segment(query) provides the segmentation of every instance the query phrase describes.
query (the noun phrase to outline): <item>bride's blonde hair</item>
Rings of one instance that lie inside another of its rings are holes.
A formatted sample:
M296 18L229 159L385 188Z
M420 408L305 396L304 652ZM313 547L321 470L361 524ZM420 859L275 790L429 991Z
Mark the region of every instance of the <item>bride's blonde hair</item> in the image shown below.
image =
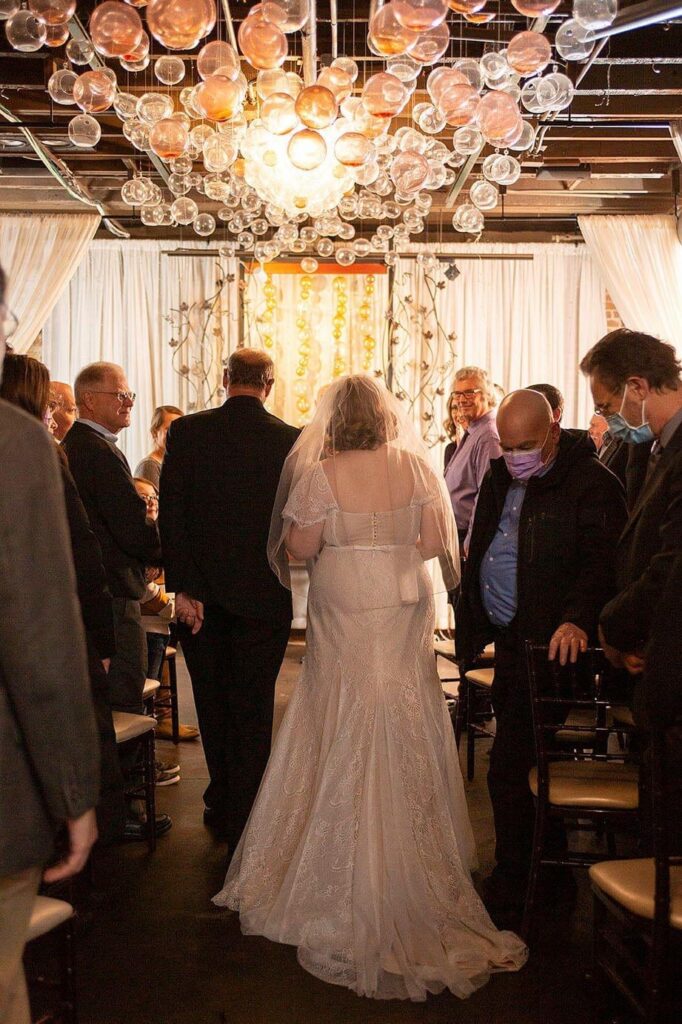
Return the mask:
M350 450L374 450L395 437L395 416L387 410L380 385L367 376L353 375L340 382L334 397L334 402L327 428L325 440L325 449L329 455Z

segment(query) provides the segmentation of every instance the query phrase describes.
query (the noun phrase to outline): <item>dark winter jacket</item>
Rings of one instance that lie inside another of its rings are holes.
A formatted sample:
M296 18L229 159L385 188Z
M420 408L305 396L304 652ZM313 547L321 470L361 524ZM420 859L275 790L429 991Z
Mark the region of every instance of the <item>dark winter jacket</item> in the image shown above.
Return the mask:
M516 629L521 645L528 639L545 644L559 625L568 621L583 629L594 643L600 611L615 592L615 554L618 538L626 522L626 507L623 489L617 478L600 463L591 440L562 431L555 464L544 476L531 478L526 488L519 527ZM456 648L459 660L470 661L494 638L496 631L485 612L481 598L479 573L482 560L496 533L511 479L503 458L494 459L480 491L456 617Z

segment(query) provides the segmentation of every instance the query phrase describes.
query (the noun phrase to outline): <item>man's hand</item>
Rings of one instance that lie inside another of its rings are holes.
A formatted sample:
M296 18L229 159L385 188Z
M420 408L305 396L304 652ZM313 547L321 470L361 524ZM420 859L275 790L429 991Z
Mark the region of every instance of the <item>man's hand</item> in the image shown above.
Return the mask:
M625 667L622 653L607 643L604 636L601 626L599 626L598 633L598 639L601 646L608 661L613 667L619 669Z
M111 658L101 659L102 668L103 666L104 671L108 674L110 667L111 662Z
M97 829L95 813L94 809L90 809L78 818L67 821L67 825L69 840L69 851L64 859L44 872L43 879L48 884L60 881L76 875L83 869L86 863L91 849L97 838Z
M554 660L558 653L561 666L566 665L570 655L570 663L576 663L579 652L584 652L588 645L588 637L584 631L572 623L566 622L559 626L550 640L548 656L548 660Z
M635 653L629 653L622 656L624 668L625 667L629 674L634 676L642 674L645 668L645 659L641 654Z
M189 627L194 635L200 630L203 623L204 615L204 607L202 602L192 598L188 595L184 593L177 593L175 599L175 604L176 616L178 620Z

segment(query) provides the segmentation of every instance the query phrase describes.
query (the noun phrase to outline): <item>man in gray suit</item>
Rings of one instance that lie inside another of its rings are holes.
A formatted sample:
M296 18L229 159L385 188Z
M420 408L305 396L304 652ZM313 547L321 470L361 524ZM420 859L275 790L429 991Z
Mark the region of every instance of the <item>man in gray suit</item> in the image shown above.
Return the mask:
M50 882L70 877L82 869L96 836L95 811L99 787L99 749L89 681L83 625L80 616L60 472L52 440L40 423L14 406L0 400L0 608L0 803L0 1024L29 1024L30 1016L21 960L28 925L41 876ZM7 336L13 318L4 303L5 279L0 268L0 375ZM66 829L66 848L59 861L42 874L44 866L53 858L55 835Z

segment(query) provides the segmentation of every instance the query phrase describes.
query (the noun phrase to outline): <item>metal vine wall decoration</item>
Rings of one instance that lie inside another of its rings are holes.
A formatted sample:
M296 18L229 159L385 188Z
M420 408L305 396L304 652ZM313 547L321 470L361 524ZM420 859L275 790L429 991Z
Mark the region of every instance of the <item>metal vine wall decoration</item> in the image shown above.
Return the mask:
M173 369L183 380L187 389L186 411L191 412L211 408L216 399L224 397L222 382L222 371L228 355L227 346L228 342L223 329L223 298L225 285L234 282L236 275L229 273L217 262L217 274L214 291L210 296L189 304L183 301L163 317L172 326L172 336L168 344L173 351L172 358Z
M441 428L438 410L447 394L456 356L455 346L456 334L445 329L438 309L439 299L453 282L452 278L441 270L440 263L425 268L415 259L410 270L401 272L396 268L392 279L386 316L387 328L383 349L384 363L383 374L387 384L399 400L407 403L409 412L415 423L419 422L424 441L430 448L446 440ZM418 303L417 294L424 300Z

